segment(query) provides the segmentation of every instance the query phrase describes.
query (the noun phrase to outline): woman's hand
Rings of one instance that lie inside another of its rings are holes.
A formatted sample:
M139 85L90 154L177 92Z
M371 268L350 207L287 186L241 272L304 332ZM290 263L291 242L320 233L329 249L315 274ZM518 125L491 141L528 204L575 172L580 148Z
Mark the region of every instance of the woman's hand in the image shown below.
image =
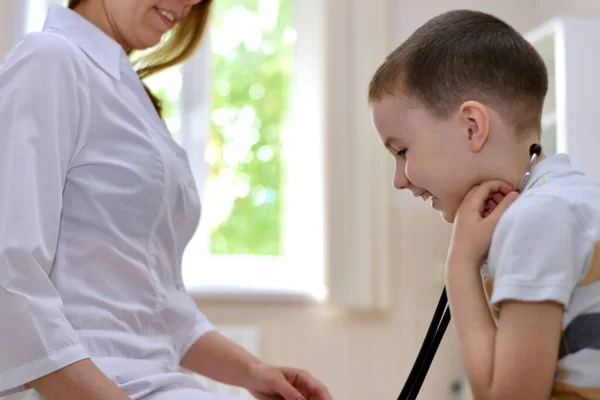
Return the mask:
M457 212L449 252L449 259L456 257L466 261L471 261L478 265L483 261L487 254L491 243L493 232L501 216L516 199L518 195L509 184L501 181L488 181L474 187L466 196Z
M256 399L263 400L333 400L325 386L303 370L285 367L279 367L263 363L257 363L252 368L250 372L250 379L246 387Z
M190 348L182 359L181 366L186 369L207 377L213 380L234 386L243 387L250 391L258 400L332 400L331 396L323 385L306 372L298 369L272 366L262 361L230 339L217 332L213 331L205 334Z

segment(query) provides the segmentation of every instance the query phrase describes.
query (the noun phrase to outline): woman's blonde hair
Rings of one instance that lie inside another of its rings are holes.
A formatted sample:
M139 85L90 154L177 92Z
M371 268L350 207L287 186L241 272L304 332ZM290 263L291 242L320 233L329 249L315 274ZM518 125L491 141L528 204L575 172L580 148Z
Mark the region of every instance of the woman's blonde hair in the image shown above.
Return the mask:
M172 30L167 34L162 42L149 51L139 52L134 51L129 54L134 60L134 66L141 79L181 63L193 55L201 43L204 34L208 23L211 4L213 0L202 0L201 2L193 6L191 11L185 18L178 22ZM154 105L159 115L162 113L162 105L160 99L151 92L145 84L144 86ZM68 7L72 10L79 5L83 0L69 0Z

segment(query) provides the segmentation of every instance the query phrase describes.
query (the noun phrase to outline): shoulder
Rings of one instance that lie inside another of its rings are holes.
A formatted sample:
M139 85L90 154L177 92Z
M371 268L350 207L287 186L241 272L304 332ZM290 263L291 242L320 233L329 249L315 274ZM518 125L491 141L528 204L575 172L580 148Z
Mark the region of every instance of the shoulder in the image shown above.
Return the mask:
M539 193L532 195L524 194L513 203L500 219L494 231L488 257L488 272L493 275L498 272L498 268L506 268L510 263L515 268L520 268L524 265L531 267L540 262L549 263L553 257L555 261L562 257L568 257L578 252L582 242L586 240L587 233L580 222L572 204L566 199L549 192Z
M544 192L531 195L526 193L521 195L509 208L500 219L494 233L493 241L498 239L510 232L521 237L526 237L534 232L543 235L549 233L544 231L545 228L556 228L560 227L565 228L576 226L580 221L574 205L569 199L552 192Z
M535 187L521 194L502 216L497 224L492 243L509 238L526 238L530 243L560 234L564 239L567 232L578 236L583 240L587 236L597 236L600 224L600 204L597 200L600 195L600 184L582 174L575 171L571 171L562 176Z
M49 32L35 32L27 35L8 52L3 63L3 69L8 69L15 66L26 67L33 69L51 70L54 68L62 68L64 73L75 70L81 71L82 63L82 59L77 46L65 37L57 33Z
M494 288L491 303L496 304L507 299L523 301L536 301L553 300L567 306L574 286L582 272L585 255L586 239L586 232L581 226L571 204L563 198L549 194L537 193L533 196L524 195L512 204L501 218L494 232L484 272L494 278Z
M585 258L585 253L592 238L589 233L578 209L578 204L571 201L568 197L552 191L540 191L532 195L524 194L512 204L500 219L494 231L488 257L488 272L493 275L501 269L516 269L520 273L539 266L541 271L551 265L568 267L568 265L580 267Z
M16 45L11 50L0 65L0 88L3 92L33 98L43 98L60 93L70 98L75 96L79 98L87 96L89 89L89 81L87 67L83 54L77 45L58 33L50 32L40 32L27 35Z
M68 109L68 113L61 114L61 121L69 120L76 124L82 121L81 117L86 118L89 107L89 82L86 64L83 60L78 47L60 34L51 32L40 32L27 35L8 53L0 66L0 90L4 95L0 102L0 112L11 112L11 118L17 120L16 112L21 113L21 118L30 118L33 112L39 120L54 118L55 113L62 108Z

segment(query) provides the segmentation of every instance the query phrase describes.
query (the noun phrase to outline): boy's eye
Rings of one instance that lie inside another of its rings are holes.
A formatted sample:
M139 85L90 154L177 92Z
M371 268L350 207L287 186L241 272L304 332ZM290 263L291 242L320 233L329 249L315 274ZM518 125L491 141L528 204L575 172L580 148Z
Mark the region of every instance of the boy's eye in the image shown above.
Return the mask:
M407 150L406 148L402 148L404 149L396 150L396 156L404 156L406 154Z

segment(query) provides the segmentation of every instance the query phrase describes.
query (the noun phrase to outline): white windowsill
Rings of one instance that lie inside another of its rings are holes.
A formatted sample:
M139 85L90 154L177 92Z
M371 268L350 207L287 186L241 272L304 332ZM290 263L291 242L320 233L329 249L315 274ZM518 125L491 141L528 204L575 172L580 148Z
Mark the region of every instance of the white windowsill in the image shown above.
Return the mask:
M321 304L325 302L311 294L303 292L294 292L290 290L283 290L279 289L269 290L258 288L255 290L245 286L241 288L228 286L216 287L203 286L201 287L188 287L188 292L194 300L201 301L235 303L243 302L276 304L279 303L307 304Z
M183 279L188 292L196 299L221 300L238 300L300 302L318 303L324 301L327 297L327 290L324 280L323 268L316 261L302 260L297 257L292 261L291 257L241 256L205 256L195 257L191 255L184 258Z

